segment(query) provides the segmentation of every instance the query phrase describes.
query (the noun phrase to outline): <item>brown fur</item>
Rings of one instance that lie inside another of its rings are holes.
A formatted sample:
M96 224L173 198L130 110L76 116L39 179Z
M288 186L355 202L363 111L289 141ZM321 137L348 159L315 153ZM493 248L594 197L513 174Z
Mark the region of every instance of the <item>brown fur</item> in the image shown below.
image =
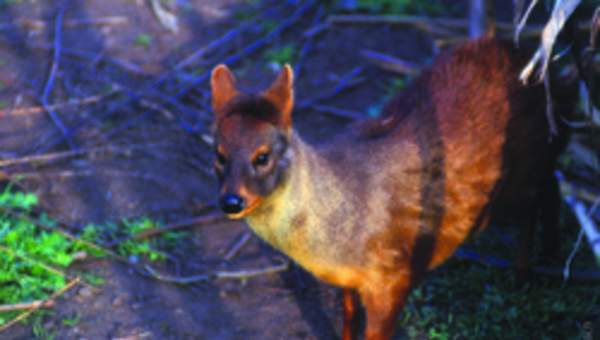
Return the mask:
M380 118L363 122L347 133L324 145L310 146L291 130L287 118L273 119L273 107L279 112L293 100L289 70L284 71L275 83L277 95L263 95L239 101L217 116L215 134L218 146L230 153L230 163L220 170L222 186L249 196L260 196L260 204L241 215L258 235L324 281L357 291L366 309L367 317L366 339L388 339L394 331L394 321L412 287L430 270L446 260L472 231L484 228L501 202L517 202L527 210L538 197L540 183L550 177L558 148L550 148L543 93L540 87L524 87L518 83L517 75L521 62L512 48L496 41L484 39L467 43L439 59L430 70L423 73L410 88L391 101ZM251 170L248 162L257 148L275 144L277 133L287 136L285 150L273 154L273 166L260 177ZM255 183L265 181L277 175L266 193L251 189ZM344 338L348 338L348 325L352 313L346 312ZM350 296L345 295L344 305L354 309ZM213 93L220 88L213 83Z

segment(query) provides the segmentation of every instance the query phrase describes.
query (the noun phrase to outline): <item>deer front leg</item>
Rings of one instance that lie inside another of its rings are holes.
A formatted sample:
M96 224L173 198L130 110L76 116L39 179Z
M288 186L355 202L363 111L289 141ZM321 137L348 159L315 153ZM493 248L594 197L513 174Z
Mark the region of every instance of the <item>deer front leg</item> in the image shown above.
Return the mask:
M351 340L355 339L355 334L356 326L354 322L356 311L356 302L354 298L353 290L345 288L347 289L343 289L343 327L342 340Z
M376 285L369 286L359 291L366 313L367 322L365 340L386 340L391 338L395 330L395 324L399 312L404 305L406 297L410 290L410 281L407 277L400 280L379 280Z

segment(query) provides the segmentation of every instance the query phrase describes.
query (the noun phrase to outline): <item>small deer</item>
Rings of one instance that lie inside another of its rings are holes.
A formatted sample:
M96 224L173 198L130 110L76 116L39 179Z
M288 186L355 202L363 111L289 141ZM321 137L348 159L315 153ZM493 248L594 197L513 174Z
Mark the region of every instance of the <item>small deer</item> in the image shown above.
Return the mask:
M287 64L269 88L258 94L241 93L236 87L234 76L225 65L215 66L211 77L212 105L215 115L214 133L215 169L220 185L220 207L232 219L244 219L257 235L323 281L343 288L344 325L342 339L353 339L355 306L354 293L358 294L366 312L366 340L388 339L393 335L395 322L412 288L421 281L426 273L444 262L469 235L486 227L498 211L505 211L507 207L521 215L536 215L541 205L557 205L558 188L551 174L562 143L558 138L551 139L545 114L545 97L541 86L525 86L518 82L518 73L524 61L512 46L492 39L481 39L466 43L441 56L429 70L423 71L410 87L389 102L379 117L360 122L322 145L308 145L292 127L292 113L294 106L293 71ZM555 208L540 210L549 234L556 235ZM535 221L531 220L522 234L529 235ZM528 237L520 244L526 249L532 246ZM517 266L528 266L527 256ZM552 243L547 249L552 252L556 245Z

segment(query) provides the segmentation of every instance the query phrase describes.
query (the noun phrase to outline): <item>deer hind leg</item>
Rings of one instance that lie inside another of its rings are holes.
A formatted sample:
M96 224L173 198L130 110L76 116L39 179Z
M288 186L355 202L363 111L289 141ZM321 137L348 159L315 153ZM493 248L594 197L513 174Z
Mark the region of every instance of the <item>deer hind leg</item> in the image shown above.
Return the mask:
M359 291L366 313L367 322L365 340L385 340L390 339L394 333L397 317L405 302L407 296L410 290L410 280L404 278L404 280L395 280L395 284L393 280L382 280L374 285Z
M343 327L342 340L351 340L355 339L356 327L355 321L356 315L356 303L352 289L343 289Z
M561 204L561 200L558 182L556 178L550 172L542 183L539 196L540 203L539 210L542 229L542 244L541 261L549 263L558 258L558 253L560 244L559 225L559 217Z

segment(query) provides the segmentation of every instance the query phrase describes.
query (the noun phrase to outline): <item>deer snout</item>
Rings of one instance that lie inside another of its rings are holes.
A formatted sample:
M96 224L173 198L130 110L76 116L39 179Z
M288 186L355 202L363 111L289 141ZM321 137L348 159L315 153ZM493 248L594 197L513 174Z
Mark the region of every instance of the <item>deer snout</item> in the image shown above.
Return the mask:
M220 197L220 206L223 212L227 214L237 214L243 211L245 207L245 203L244 199L240 196L236 194L230 193L226 193Z

